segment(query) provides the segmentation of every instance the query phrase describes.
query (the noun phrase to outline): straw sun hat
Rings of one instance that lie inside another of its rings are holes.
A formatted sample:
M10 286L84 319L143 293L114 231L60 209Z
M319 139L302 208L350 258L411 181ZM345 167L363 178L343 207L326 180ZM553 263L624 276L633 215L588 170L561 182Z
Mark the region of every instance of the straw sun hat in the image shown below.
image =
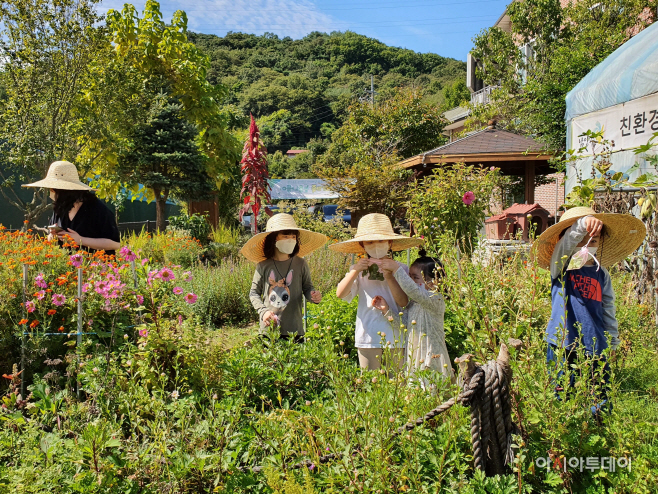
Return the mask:
M299 231L299 251L297 255L303 258L326 243L327 239L325 235L308 230L299 228L291 214L280 213L270 217L267 223L265 232L260 233L252 237L243 247L240 251L246 258L253 262L257 263L265 260L264 249L265 239L270 233L288 230L295 230Z
M646 235L646 229L643 222L631 215L621 214L597 213L589 207L574 207L565 212L558 223L545 230L535 242L534 248L537 261L540 267L548 269L550 264L552 254L559 239L560 233L575 223L579 218L590 215L602 221L605 228L604 236L597 252L597 258L604 267L610 266L624 259L641 245Z
M56 161L51 164L45 179L29 184L25 184L21 187L39 187L64 190L83 190L92 191L95 190L80 181L77 169L75 165L67 161Z
M358 254L366 252L359 242L374 241L392 241L392 251L401 251L422 244L422 239L408 237L394 233L390 219L385 215L376 213L372 213L362 217L359 221L356 234L354 238L350 240L330 245L329 248L337 252Z

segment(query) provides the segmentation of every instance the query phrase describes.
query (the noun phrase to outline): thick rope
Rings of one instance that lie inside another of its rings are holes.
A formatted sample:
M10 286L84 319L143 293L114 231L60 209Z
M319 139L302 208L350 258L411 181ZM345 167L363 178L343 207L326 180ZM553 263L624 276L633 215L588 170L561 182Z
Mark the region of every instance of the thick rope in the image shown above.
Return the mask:
M505 465L513 462L514 454L511 448L512 436L518 430L512 422L508 377L502 364L494 359L481 366L477 366L472 369L472 374L465 376L461 391L457 397L453 397L414 421L410 421L393 432L389 441L417 427L450 409L456 402L471 409L470 429L472 445L474 467L483 471L488 475L503 474L505 470ZM325 464L344 455L339 453L332 453L318 457L319 464ZM303 460L288 467L290 470L313 466L312 460ZM262 471L262 465L252 467L238 467L238 471L258 473ZM355 450L352 455L358 454Z

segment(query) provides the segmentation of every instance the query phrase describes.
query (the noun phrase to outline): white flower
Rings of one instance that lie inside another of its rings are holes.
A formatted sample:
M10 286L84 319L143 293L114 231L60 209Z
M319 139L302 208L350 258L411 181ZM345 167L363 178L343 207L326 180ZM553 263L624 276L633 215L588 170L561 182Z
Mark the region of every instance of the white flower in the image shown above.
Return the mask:
M377 379L378 378L374 377L373 376L372 381L373 384L377 383Z
M128 339L128 335L126 334L124 334L123 337L126 341Z
M305 403L306 406L311 406L311 402L307 400Z
M177 399L179 398L179 392L176 390L175 390L171 393L171 397L176 400Z
M217 394L213 394L212 398L213 400L217 400L218 398Z
M417 324L415 320L412 320L411 323L412 325L416 325Z
M92 369L94 373L98 373L99 371L100 370L96 367L95 367Z

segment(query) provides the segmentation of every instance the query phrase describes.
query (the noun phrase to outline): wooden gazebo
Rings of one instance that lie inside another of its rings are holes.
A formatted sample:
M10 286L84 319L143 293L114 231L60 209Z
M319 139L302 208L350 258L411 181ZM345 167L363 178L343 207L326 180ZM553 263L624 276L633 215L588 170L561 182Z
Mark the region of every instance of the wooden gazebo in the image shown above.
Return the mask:
M555 172L547 161L554 156L547 152L545 146L531 138L495 128L495 122L491 122L488 127L445 145L406 159L398 163L402 168L418 170L422 175L430 173L433 168L459 162L498 167L503 175L523 176L525 185L524 200L527 205L535 203L534 190L535 174L547 174Z

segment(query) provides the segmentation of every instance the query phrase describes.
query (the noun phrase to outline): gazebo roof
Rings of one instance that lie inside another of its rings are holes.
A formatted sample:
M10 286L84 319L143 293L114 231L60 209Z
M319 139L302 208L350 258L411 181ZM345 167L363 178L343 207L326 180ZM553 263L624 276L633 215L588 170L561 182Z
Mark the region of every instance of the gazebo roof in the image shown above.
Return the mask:
M537 173L551 173L547 162L553 155L547 151L545 146L534 139L490 126L482 130L450 143L403 160L398 164L404 168L415 168L444 163L452 163L459 162L481 164L495 164L504 174L519 175L524 174L525 162L534 160Z

